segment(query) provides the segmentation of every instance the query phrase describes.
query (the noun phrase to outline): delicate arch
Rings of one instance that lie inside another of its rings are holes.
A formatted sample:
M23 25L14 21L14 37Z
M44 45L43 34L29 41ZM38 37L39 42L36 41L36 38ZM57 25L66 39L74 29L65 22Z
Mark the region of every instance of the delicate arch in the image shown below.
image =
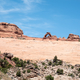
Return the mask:
M51 32L47 32L44 36L43 39L50 38L53 36L49 33ZM48 37L46 36L49 35Z

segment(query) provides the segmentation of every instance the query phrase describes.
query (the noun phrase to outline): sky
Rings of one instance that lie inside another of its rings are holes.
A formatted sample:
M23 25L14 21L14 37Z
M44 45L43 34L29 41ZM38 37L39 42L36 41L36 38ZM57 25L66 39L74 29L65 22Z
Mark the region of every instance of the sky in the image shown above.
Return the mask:
M63 37L67 38L70 33L77 34L75 35L80 35L80 0L0 0L0 22L4 22L16 24L19 28L23 30L24 35L26 35L32 37L41 37L41 38L47 33L45 32L49 32L53 35L56 35L59 39L59 37Z

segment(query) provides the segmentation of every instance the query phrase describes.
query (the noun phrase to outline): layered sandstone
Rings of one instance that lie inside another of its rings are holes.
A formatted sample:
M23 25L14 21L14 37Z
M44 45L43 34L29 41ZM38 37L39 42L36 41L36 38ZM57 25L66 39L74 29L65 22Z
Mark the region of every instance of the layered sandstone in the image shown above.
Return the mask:
M79 35L71 34L70 33L67 39L67 40L72 41L79 41L80 37L79 39Z
M21 37L23 34L23 32L17 25L4 22L1 22L0 25L0 37Z

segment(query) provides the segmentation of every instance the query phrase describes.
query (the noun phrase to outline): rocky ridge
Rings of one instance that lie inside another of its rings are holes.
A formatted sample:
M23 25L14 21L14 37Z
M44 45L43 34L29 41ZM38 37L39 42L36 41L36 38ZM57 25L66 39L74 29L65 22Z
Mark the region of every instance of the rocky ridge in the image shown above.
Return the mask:
M17 25L4 22L1 22L0 25L0 37L12 37L16 38L17 37L21 37L23 34L23 32Z
M70 33L67 39L65 37L61 38L62 37L56 38L58 37L54 35L53 37L50 33L51 32L47 32L44 36L43 39L55 40L66 41L79 41L80 39L79 35L71 34Z

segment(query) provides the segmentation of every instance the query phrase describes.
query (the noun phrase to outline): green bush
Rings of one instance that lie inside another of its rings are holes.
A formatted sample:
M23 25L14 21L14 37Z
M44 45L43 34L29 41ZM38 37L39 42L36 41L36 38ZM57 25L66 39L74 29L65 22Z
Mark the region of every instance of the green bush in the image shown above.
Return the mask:
M80 79L80 74L79 77Z
M78 70L78 73L80 73L80 67Z
M37 64L35 63L32 64L35 66L35 69L39 69Z
M63 73L63 69L58 69L57 71L58 75L62 75Z
M21 75L20 69L18 72L17 70L16 76L20 77Z
M10 64L9 63L8 68L11 68L13 66Z
M20 60L18 59L20 58L15 57L12 59L15 63Z
M29 65L30 64L30 60L27 60L27 64Z
M53 79L55 78L50 75L49 75L44 78L47 80L55 80Z
M71 72L71 75L69 72L68 76L74 77L74 76Z
M6 74L7 72L7 68L4 68L0 67L0 71Z
M56 55L53 60L53 62L57 63L58 60Z
M58 65L62 65L63 61L56 58L58 57L56 55L53 60L53 66Z
M8 64L7 60L0 59L0 64L2 68L6 68L9 63Z
M23 70L23 73L27 72L25 71L27 70Z
M8 62L4 56L4 59L1 59L0 57L0 64L1 68L0 66L0 71L4 72L2 73L7 73L7 69L11 67L12 67L12 65L8 63Z
M67 66L70 67L70 65Z
M48 65L51 66L52 64L51 60L50 62L49 60Z
M19 60L19 58L15 57L11 60L13 60L15 62L17 67L25 67L26 65L26 61L21 60L23 59Z
M46 69L48 67L46 66L43 68Z
M61 60L59 60L58 63L58 65L62 65L63 61Z
M44 61L43 63L42 61L42 65L45 65Z
M71 69L74 69L74 66L71 66Z
M30 73L31 72L29 68L27 71L27 73Z

